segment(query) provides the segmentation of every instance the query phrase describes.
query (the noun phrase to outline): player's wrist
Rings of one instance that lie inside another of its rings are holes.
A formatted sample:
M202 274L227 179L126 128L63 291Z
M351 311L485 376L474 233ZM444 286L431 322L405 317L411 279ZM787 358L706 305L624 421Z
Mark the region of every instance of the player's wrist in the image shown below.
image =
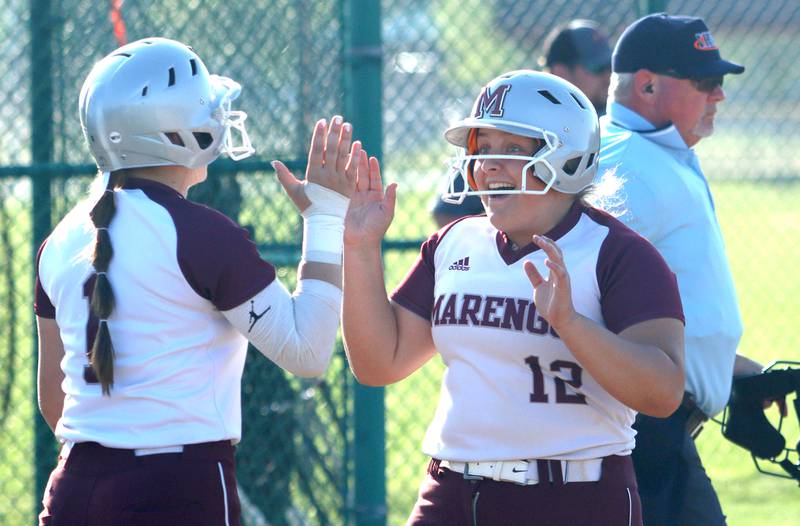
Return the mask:
M311 201L311 205L305 208L300 214L307 219L317 215L326 215L341 218L343 221L349 206L350 199L346 196L332 189L313 182L307 182L305 186L305 195Z
M549 322L552 328L560 335L567 335L580 330L583 323L589 320L573 309L571 313L565 314Z
M371 260L381 260L382 254L381 240L375 241L368 241L362 240L358 242L349 242L345 239L344 248L344 257L357 259L366 261Z
M343 217L325 214L316 214L304 218L304 229L302 255L302 259L306 261L334 264L341 264L343 249L344 221Z

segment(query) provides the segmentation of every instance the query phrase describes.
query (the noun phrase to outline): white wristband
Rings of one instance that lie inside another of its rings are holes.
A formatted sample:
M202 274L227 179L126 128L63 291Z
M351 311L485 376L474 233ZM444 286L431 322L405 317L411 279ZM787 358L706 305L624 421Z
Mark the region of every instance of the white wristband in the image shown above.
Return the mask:
M338 217L343 219L346 215L350 199L336 191L315 183L308 182L305 187L305 194L312 204L302 212L302 216L305 218L320 214Z
M344 224L344 218L331 215L316 214L305 218L304 225L302 256L303 260L335 264L341 264L342 260Z

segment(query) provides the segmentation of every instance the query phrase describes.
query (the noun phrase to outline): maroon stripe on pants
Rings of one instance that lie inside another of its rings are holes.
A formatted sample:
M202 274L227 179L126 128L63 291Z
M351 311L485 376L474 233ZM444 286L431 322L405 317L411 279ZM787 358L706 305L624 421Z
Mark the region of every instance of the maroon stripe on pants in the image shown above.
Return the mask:
M135 456L133 450L107 448L92 442L74 444L66 460L62 457L52 473L43 500L44 509L40 515L40 526L55 526L145 524L153 526L188 524L203 526L239 525L240 508L235 479L234 449L229 440L199 444L186 445L183 452L140 456Z
M641 526L641 509L632 461L629 456L610 456L603 459L601 479L596 482L548 482L548 478L536 485L523 486L509 482L500 482L489 479L471 480L464 479L461 473L454 472L431 463L428 474L421 486L418 499L406 526L490 526L494 525L515 526L587 526Z

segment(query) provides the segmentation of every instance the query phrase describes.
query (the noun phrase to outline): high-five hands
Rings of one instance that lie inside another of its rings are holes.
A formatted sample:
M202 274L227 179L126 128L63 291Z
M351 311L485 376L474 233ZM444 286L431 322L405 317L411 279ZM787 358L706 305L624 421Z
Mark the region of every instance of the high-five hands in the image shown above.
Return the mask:
M379 163L375 157L368 157L366 151L360 150L356 170L356 186L345 221L344 246L367 246L371 247L380 246L381 241L393 218L395 209L397 184L393 182L387 186L384 192Z
M578 316L572 303L570 279L561 250L555 242L545 236L533 235L533 242L543 250L547 256L544 263L550 271L548 279L544 279L531 261L525 261L523 265L526 274L534 288L534 301L537 311L556 331L568 324Z
M361 145L359 141L352 142L352 124L343 121L342 117L338 115L332 118L329 126L324 118L317 122L314 128L308 158L305 181L298 180L281 161L273 161L272 166L276 171L278 179L290 198L301 213L306 212L315 200L308 195L311 182L339 194L345 199L349 199L355 190L356 178L356 163L351 160L360 158Z

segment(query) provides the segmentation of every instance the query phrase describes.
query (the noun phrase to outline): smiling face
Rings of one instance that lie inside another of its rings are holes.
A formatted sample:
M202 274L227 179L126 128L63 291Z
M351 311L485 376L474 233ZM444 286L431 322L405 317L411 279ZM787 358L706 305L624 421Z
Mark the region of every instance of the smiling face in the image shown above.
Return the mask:
M530 243L532 234L544 234L555 226L565 215L574 200L575 196L551 190L542 195L523 194L486 195L481 196L488 218L496 228L506 233L516 245L523 246ZM517 135L494 129L479 129L477 133L476 150L469 153L475 155L496 155L519 156L521 159L476 159L473 169L474 179L478 190L518 190L522 188L523 169L541 143L536 139ZM525 175L527 190L543 190L546 185L528 169Z

